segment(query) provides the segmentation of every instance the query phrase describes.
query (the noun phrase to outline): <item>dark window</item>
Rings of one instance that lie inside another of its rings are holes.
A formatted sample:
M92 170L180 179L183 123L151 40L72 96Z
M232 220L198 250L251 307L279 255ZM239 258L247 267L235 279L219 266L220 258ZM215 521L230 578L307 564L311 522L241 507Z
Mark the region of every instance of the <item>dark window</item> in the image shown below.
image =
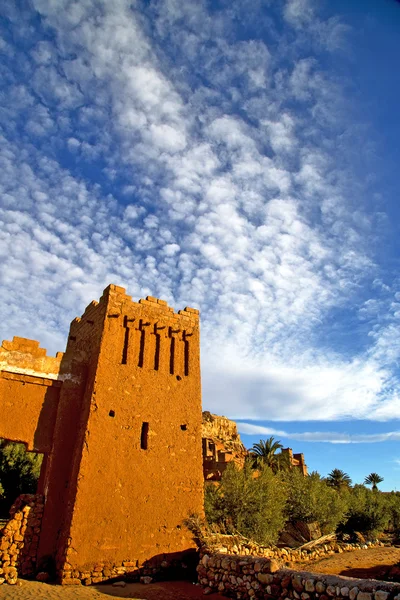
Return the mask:
M141 449L146 450L148 449L148 440L149 424L148 422L144 422L142 423L141 436Z

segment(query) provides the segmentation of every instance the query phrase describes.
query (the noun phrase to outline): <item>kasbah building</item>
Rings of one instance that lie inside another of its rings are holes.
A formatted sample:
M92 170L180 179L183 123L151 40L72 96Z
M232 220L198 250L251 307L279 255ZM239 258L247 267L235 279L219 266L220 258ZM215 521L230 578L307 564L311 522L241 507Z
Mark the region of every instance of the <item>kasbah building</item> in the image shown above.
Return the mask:
M2 580L14 584L18 575L33 576L40 571L52 571L59 583L66 585L96 583L118 577L136 578L145 573L153 573L189 560L196 552L196 545L184 522L190 514L203 514L203 479L218 480L229 462L242 463L247 452L241 443L234 422L205 413L203 443L200 369L199 310L188 307L176 313L162 300L151 297L134 302L121 286L109 285L98 302L91 302L81 317L72 320L65 352L51 357L33 340L15 337L0 346L0 438L24 443L28 450L44 454L37 495L19 497L11 512L11 519L0 537ZM306 472L303 455L291 455L291 462ZM228 429L229 445L222 445Z

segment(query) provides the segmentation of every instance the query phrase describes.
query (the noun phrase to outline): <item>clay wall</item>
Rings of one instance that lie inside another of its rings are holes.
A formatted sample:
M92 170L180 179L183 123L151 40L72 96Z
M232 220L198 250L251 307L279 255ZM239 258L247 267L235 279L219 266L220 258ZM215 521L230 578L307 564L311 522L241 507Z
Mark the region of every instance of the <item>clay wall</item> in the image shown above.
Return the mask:
M198 311L189 307L176 313L164 301L150 297L135 303L119 286L109 285L98 302L92 302L81 317L71 323L66 351L52 359L35 341L16 338L11 342L4 342L0 350L0 437L23 442L31 449L45 453L39 487L45 497L44 512L36 559L38 568L53 562L62 583L89 583L138 569L144 565L164 566L195 547L184 521L191 512L203 512L203 486L201 448L201 406Z
M76 497L81 456L91 401L91 391L93 386L107 307L106 297L99 302L94 301L89 304L82 316L75 319L71 323L66 350L63 356L60 367L60 376L62 383L56 420L54 429L53 446L47 461L43 484L46 497L43 523L38 552L38 564L47 563L49 557L56 562L63 559Z
M184 518L192 512L201 513L203 508L203 484L201 464L201 408L198 310L186 309L177 314L163 301L150 297L137 303L132 301L123 288L109 285L100 302L107 306L97 364L89 364L81 429L84 433L80 461L76 465L76 492L69 530L65 532L65 544L59 546L58 565L63 582L94 578L100 580L124 565L133 570L150 559L161 562L167 557L194 547L190 534L183 525ZM71 335L77 338L77 329L71 328Z
M282 454L286 454L288 457L289 463L291 467L294 467L299 469L304 476L308 476L308 471L306 463L305 465L304 454L302 453L296 453L294 454L291 448L281 449Z
M3 341L0 351L0 437L14 441L21 441L25 443L28 449L43 453L50 452L52 444L52 436L56 417L61 381L58 380L62 354L58 353L56 357L48 357L45 349L40 348L38 342L15 336L12 341Z

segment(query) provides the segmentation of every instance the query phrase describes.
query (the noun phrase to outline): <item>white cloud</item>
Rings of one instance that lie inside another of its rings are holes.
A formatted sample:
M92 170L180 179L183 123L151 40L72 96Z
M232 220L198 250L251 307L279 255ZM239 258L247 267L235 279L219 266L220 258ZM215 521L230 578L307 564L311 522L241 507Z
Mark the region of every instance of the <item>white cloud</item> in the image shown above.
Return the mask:
M237 417L294 420L347 417L386 419L399 414L399 386L393 366L399 356L397 302L391 306L389 321L379 321L372 305L359 289L376 278L376 267L368 239L372 218L363 208L362 196L344 164L348 156L335 135L351 128L340 111L341 92L322 69L317 57L302 49L304 31L320 44L323 30L333 52L345 33L337 21L321 22L311 2L291 0L284 5L283 17L294 27L292 47L273 27L271 40L239 40L225 13L210 14L206 2L156 3L140 12L132 2L55 2L36 0L34 4L55 40L35 41L30 54L19 58L30 78L22 82L10 71L10 88L4 95L0 157L0 191L2 195L0 250L3 259L2 320L4 338L16 334L42 338L53 349L61 349L67 323L111 281L125 286L134 297L150 292L179 307L188 304L202 308L204 403L210 409ZM321 331L334 313L351 305L363 319L369 336L364 348L344 355L329 342L320 343ZM9 310L9 290L17 300ZM386 298L379 315L391 304Z
M396 431L372 434L352 434L337 432L288 432L283 430L279 430L250 423L237 422L239 433L252 435L273 436L279 436L284 437L298 441L309 442L320 442L336 444L375 443L400 440L400 431ZM394 461L400 464L400 459Z
M314 15L314 11L310 0L288 0L284 9L284 16L287 21L294 27L300 27L311 23Z

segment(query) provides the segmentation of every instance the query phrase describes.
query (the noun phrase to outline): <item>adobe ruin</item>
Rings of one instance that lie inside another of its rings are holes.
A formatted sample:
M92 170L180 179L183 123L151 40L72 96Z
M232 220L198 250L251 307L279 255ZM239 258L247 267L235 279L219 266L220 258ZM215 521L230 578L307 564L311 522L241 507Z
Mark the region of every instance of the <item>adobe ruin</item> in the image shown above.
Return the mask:
M134 303L121 287L109 285L98 302L91 302L81 317L72 320L65 352L49 358L37 342L17 337L2 344L0 351L0 437L26 444L28 449L45 454L37 493L44 496L43 517L37 547L37 565L54 563L58 580L64 584L93 583L138 570L146 563L157 568L195 547L191 534L182 524L189 513L203 513L203 483L201 437L201 405L199 339L199 315L197 309L187 308L176 313L164 301L151 297ZM8 569L18 561L10 555Z
M205 410L202 414L202 439L203 461L203 471L205 481L211 481L216 482L221 481L222 476L229 464L233 462L239 469L243 468L246 460L250 455L252 451L247 450L241 440L236 423L224 416L220 416L213 414ZM291 448L282 448L281 453L285 460L285 464L290 468L299 469L304 477L308 474L307 466L304 459L304 454L300 453L293 453ZM280 453L276 455L280 458Z

